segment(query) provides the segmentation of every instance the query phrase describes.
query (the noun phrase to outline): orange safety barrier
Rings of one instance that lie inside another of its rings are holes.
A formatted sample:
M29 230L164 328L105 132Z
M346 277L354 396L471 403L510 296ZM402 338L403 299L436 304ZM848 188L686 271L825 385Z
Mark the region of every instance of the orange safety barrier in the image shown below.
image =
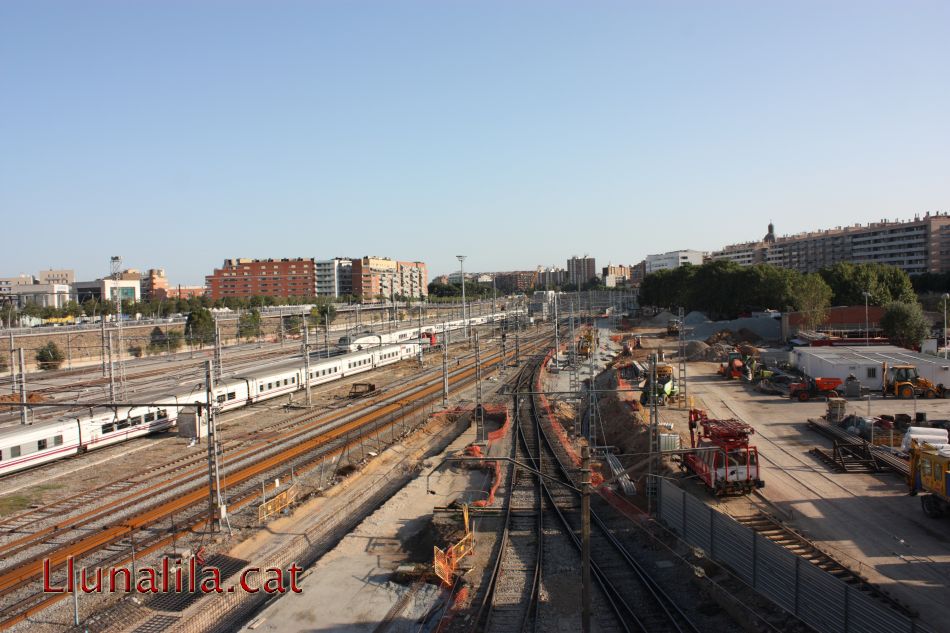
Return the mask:
M443 582L447 586L451 586L461 559L473 551L475 545L474 534L470 529L468 509L467 504L463 509L463 520L466 532L460 541L443 551L439 547L434 546L433 568L435 573Z

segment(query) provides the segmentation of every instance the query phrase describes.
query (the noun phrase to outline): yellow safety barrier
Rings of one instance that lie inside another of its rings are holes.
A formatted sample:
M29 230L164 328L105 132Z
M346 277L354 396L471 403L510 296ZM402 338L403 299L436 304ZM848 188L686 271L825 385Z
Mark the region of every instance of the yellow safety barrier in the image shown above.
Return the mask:
M272 498L259 505L259 511L258 513L259 523L262 524L269 518L279 513L285 508L292 504L296 500L298 492L298 485L295 483Z

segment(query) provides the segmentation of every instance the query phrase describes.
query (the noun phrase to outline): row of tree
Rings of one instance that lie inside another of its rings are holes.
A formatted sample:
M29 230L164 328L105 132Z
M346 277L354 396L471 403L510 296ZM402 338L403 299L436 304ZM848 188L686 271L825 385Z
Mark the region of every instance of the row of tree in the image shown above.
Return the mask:
M865 302L864 291L869 293L868 304L882 306L894 301L912 303L917 300L909 276L899 268L887 265L842 263L822 269L817 273L807 274L766 264L743 266L731 261L720 260L697 266L687 266L659 271L646 276L640 288L641 304L668 307L684 307L687 311L700 310L708 313L711 318L732 318L752 310L771 308L781 310L795 309L806 311L822 305L859 305Z
M904 347L915 347L930 329L919 303L910 277L902 269L882 264L844 262L807 274L766 264L743 266L731 261L720 260L697 266L687 266L659 271L646 276L640 288L640 303L646 305L704 311L713 319L731 319L751 311L770 308L783 311L798 310L804 314L805 326L812 329L827 321L828 308L832 305L860 305L865 303L886 308L880 325L890 339Z

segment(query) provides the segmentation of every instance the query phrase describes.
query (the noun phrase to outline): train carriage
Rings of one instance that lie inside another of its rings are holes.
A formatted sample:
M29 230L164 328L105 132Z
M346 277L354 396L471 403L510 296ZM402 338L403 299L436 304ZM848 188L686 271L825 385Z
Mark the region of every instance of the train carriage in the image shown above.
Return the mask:
M78 425L76 419L62 418L54 421L32 425L26 428L18 426L0 430L0 475L22 470L78 453L81 445Z

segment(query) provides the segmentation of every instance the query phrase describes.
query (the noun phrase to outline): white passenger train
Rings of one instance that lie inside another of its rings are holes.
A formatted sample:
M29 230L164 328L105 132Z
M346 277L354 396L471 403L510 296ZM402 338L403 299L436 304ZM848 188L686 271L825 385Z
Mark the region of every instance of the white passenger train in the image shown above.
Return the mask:
M431 324L404 329L389 333L379 333L367 332L341 337L336 346L338 351L359 351L392 344L420 341L424 345L434 345L439 335L446 331L456 331L465 327L465 320L459 319L437 324ZM468 318L470 325L481 325L493 322L502 321L507 318L513 318L523 311L517 310L511 310L507 312L500 312Z
M189 389L154 397L157 406L112 409L100 408L87 413L67 416L52 421L0 430L0 476L137 437L167 430L175 424L182 409L195 403L206 404L206 388L203 382L197 382ZM221 413L293 392L306 386L306 369L302 357L261 369L249 371L238 376L227 378L215 385L213 396ZM310 365L310 385L314 386L415 357L420 353L420 342L412 341L313 361Z

